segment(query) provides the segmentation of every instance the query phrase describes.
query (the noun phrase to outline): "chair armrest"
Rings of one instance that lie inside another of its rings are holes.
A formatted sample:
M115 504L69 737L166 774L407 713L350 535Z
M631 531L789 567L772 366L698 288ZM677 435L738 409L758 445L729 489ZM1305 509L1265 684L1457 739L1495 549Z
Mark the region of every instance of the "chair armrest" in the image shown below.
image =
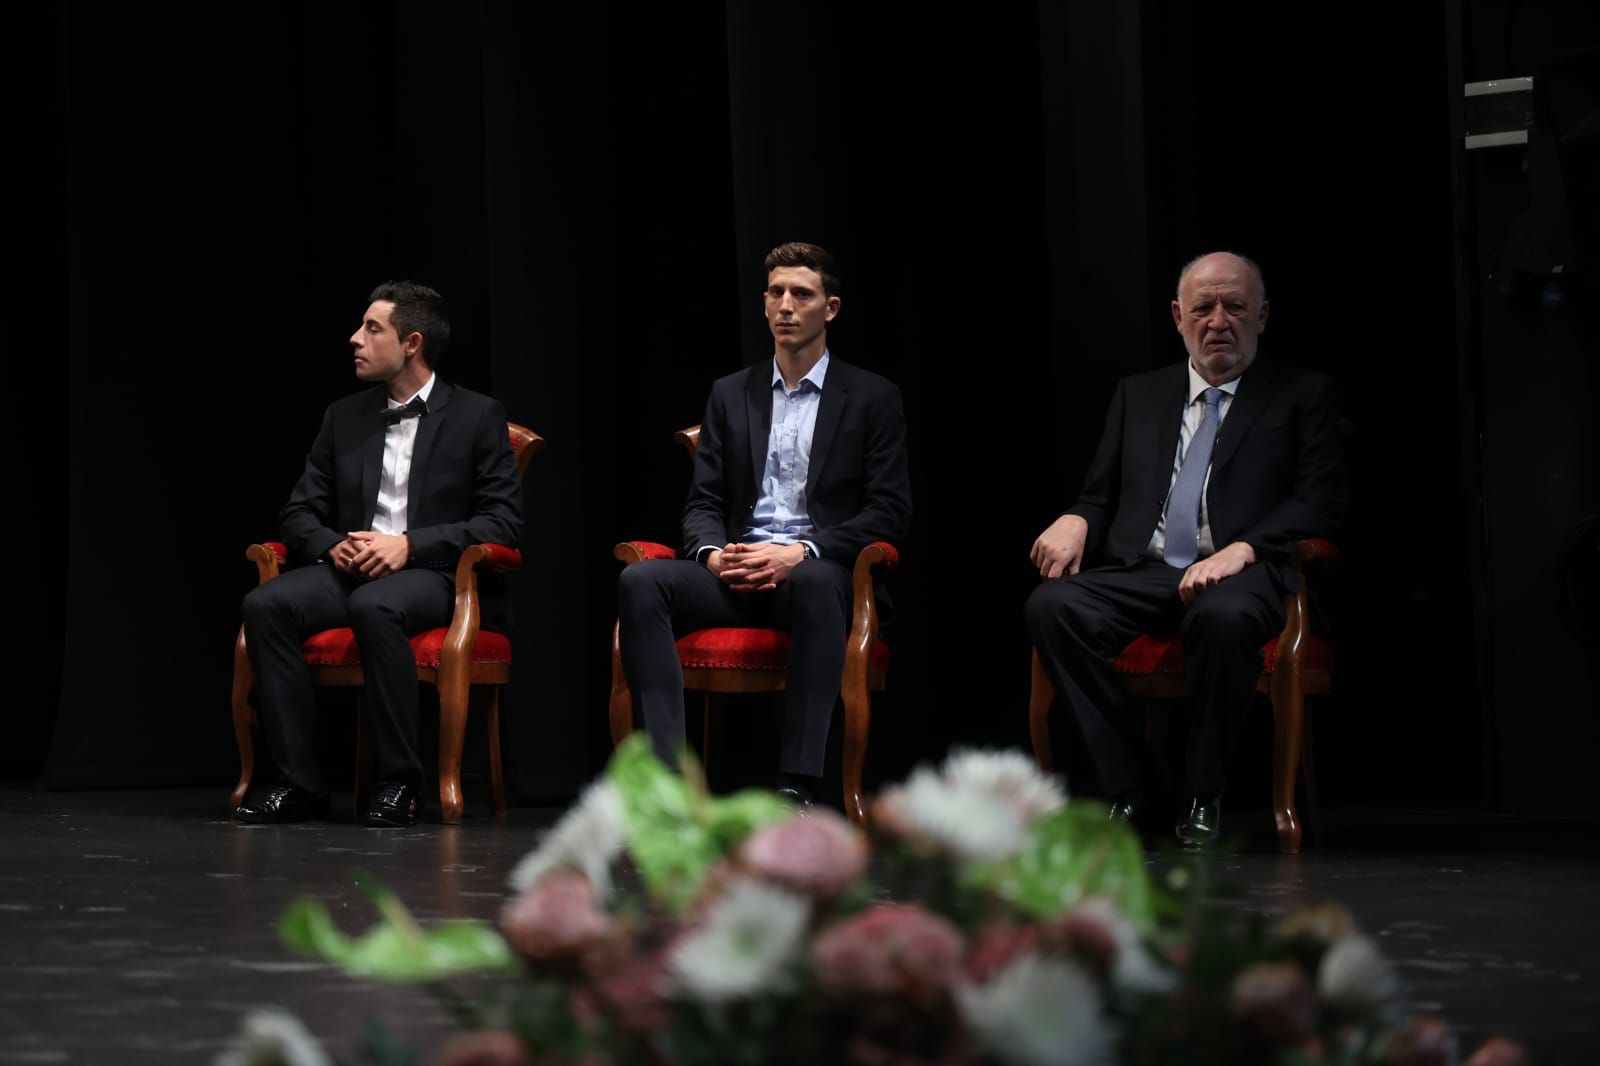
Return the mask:
M878 625L874 573L877 568L891 569L899 563L899 554L896 547L886 542L872 542L860 551L854 565L852 579L852 624L848 648L864 654L878 637Z
M1323 538L1310 538L1296 542L1294 549L1294 557L1298 565L1313 564L1320 567L1333 567L1339 563L1341 556L1340 549L1332 542Z
M245 554L247 560L255 563L258 571L258 586L278 576L280 569L287 560L287 551L284 543L271 541L249 545Z
M673 549L655 542L641 541L630 541L617 544L613 552L614 558L628 565L655 559L672 559L678 556Z

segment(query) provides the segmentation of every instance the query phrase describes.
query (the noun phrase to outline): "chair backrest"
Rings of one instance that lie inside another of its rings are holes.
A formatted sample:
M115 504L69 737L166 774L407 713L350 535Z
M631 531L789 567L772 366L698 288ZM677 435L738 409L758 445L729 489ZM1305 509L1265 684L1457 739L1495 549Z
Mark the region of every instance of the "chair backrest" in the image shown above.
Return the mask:
M509 441L515 456L519 478L524 477L531 458L544 446L544 439L532 430L512 422L508 422Z
M697 449L701 426L697 424L676 432L674 439L688 452L692 464L697 457Z

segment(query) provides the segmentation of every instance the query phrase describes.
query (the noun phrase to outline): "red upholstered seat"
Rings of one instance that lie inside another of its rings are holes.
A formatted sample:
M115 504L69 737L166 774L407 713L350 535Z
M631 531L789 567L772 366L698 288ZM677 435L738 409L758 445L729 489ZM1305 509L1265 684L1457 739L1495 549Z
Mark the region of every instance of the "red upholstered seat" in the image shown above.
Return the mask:
M1116 661L1116 669L1120 674L1143 675L1182 675L1184 668L1184 656L1180 637L1176 635L1155 635L1145 634L1138 637L1125 648ZM1303 668L1319 672L1332 672L1333 652L1331 645L1315 635L1306 635ZM1263 673L1271 674L1276 667L1278 638L1274 637L1262 647Z
M361 655L352 629L346 627L322 631L304 643L304 660L312 666L361 666ZM503 634L480 630L472 650L472 663L511 665L511 648L509 639ZM437 670L448 629L440 627L414 635L410 640L417 667Z
M692 632L677 641L678 654L683 668L766 671L783 672L787 666L791 635L783 631L754 628L718 628ZM873 672L887 671L889 662L889 648L881 640L873 643L869 668Z

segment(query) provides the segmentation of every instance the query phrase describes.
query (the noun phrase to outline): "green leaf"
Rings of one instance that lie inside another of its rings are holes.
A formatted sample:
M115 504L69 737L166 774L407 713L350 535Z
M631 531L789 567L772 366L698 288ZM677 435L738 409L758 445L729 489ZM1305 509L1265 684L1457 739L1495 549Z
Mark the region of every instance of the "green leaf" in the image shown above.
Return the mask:
M1089 896L1107 896L1137 925L1149 929L1156 914L1156 892L1149 879L1139 838L1125 825L1109 821L1104 805L1078 799L1034 822L1030 843L1021 853L1002 862L979 866L972 871L974 882L987 887L1033 917L1047 917Z
M361 937L348 937L335 926L325 906L313 897L300 897L289 906L280 923L280 936L291 949L337 965L352 975L395 981L430 981L465 973L509 970L515 965L511 951L499 934L487 924L470 921L448 921L424 929L396 902L385 908L391 912ZM398 920L391 907L399 907L405 917Z
M635 734L616 749L607 772L622 800L629 852L650 895L677 915L697 896L709 870L756 828L791 815L792 809L774 794L748 790L720 800L708 796L698 764L686 751L679 759L684 771L676 774L656 758L643 734Z

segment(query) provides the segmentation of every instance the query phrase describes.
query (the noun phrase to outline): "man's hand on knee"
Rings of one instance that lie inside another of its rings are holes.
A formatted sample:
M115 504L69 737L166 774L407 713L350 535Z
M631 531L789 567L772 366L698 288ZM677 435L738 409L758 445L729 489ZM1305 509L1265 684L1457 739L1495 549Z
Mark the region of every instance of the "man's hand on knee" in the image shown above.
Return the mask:
M1030 555L1031 563L1037 567L1042 578L1047 579L1079 573L1089 528L1086 521L1078 515L1063 515L1050 525L1034 542Z
M1203 591L1240 572L1247 566L1257 561L1254 550L1248 543L1240 541L1230 544L1211 555L1192 564L1185 572L1178 589L1181 601L1187 606Z

